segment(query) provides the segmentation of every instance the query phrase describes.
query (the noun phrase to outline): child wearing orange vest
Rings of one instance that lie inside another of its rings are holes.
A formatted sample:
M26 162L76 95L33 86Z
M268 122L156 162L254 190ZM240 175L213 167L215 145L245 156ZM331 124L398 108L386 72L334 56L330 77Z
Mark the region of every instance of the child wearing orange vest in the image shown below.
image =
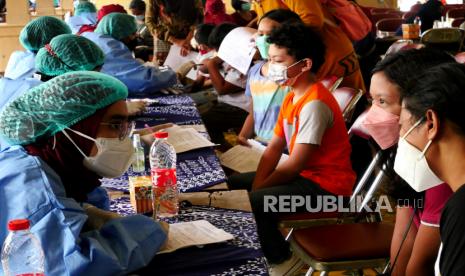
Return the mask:
M301 267L301 261L291 254L288 243L284 239L278 228L279 212L266 207L270 197L276 198L294 196L309 198L313 201L319 196L350 196L356 177L351 167L350 156L351 149L345 124L339 107L333 96L321 83L317 82L315 74L324 62L325 47L318 35L308 27L300 23L296 24L285 23L280 27L274 29L267 40L270 44L268 76L278 83L290 86L291 90L283 101L273 136L262 157L256 173L246 174L229 184L232 189L242 188L251 189L250 199L257 225L257 229L264 254L271 266L270 275L290 275ZM286 161L278 164L282 153L288 147L290 155ZM300 207L294 211L301 212L307 209Z

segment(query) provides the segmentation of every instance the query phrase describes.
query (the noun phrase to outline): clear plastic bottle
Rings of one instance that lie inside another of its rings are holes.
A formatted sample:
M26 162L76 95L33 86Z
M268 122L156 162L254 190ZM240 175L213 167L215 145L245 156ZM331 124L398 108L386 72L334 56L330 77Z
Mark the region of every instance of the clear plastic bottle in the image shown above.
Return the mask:
M8 228L10 232L3 245L1 257L2 264L5 276L29 275L32 276L45 276L44 269L45 262L43 250L39 241L29 230L30 224L28 219L20 219L18 220L13 220L8 223Z
M169 144L167 140L168 136L168 132L158 132L154 134L155 140L151 147L149 157L150 161L153 193L153 217L155 218L176 216L178 213L178 192L176 180L176 154L175 150L171 144Z
M142 147L139 134L134 134L133 137L133 145L135 153L134 155L134 159L132 165L133 172L140 173L145 172L145 159L144 148Z

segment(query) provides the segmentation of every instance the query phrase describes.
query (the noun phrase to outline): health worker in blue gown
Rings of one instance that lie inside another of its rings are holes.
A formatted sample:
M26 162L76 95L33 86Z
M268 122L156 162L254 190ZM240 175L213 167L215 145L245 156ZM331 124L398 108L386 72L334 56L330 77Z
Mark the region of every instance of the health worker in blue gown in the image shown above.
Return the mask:
M81 35L93 41L101 48L105 55L104 65L101 71L118 79L124 83L128 88L130 96L140 94L151 93L173 86L177 81L176 73L170 69L161 70L153 66L143 64L141 61L135 59L133 52L137 44L136 36L137 26L134 17L126 14L118 13L112 13L103 17L94 32L86 32Z
M88 193L100 185L100 177L117 177L126 171L132 161L133 149L129 136L130 127L126 105L127 87L117 79L101 73L88 71L78 71L64 74L30 90L22 95L0 112L0 135L14 145L0 151L0 242L3 243L7 235L7 222L21 217L30 220L32 233L40 240L45 256L45 275L120 275L129 273L148 264L165 241L166 233L162 225L147 217L139 215L121 217L117 214L105 211L84 203Z

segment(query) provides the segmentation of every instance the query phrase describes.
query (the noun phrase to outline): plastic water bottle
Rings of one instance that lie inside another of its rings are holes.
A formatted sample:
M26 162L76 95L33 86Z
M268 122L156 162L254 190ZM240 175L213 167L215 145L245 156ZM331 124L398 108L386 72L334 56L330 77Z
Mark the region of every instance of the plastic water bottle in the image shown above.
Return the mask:
M18 220L13 220L8 223L8 228L10 232L3 245L1 257L2 264L5 276L45 276L44 261L44 254L40 242L29 230L30 224L28 219L20 219Z
M158 132L154 134L155 140L151 147L149 157L150 161L153 193L153 218L168 217L172 217L178 215L178 192L176 180L176 153L174 147L167 142L168 132Z
M145 172L145 159L144 148L142 147L139 134L134 134L133 139L133 145L135 153L134 155L134 159L132 165L133 172L140 173Z

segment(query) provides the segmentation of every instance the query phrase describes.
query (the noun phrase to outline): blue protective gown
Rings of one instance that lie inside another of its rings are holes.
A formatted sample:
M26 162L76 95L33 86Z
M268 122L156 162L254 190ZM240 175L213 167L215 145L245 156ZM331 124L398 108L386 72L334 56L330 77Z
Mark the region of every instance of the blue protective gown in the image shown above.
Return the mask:
M103 35L92 32L86 32L81 35L96 43L101 48L105 55L104 65L101 72L115 77L124 83L128 88L130 96L142 93L151 93L173 86L177 81L175 72L170 69L165 70L161 70L152 66L146 66L135 59L132 52L128 49L124 43L108 35Z
M20 96L25 92L32 88L41 84L41 81L33 78L19 79L13 80L5 77L0 79L0 111L10 102Z
M75 200L66 197L64 188L58 175L44 162L40 158L30 155L20 146L14 146L0 152L0 243L2 245L8 233L7 224L10 219L26 218L31 221L31 231L40 240L45 256L45 275L121 275L140 268L148 264L165 240L166 235L159 224L148 217L137 215L119 218L107 222L101 229L86 232L82 232L83 226L87 219L86 213ZM4 274L0 267L0 275Z
M66 24L71 28L72 34L76 34L80 29L83 25L95 25L97 22L97 14L95 13L90 13L86 12L78 15L72 16L65 20Z
M8 61L7 66L5 70L4 77L13 80L17 80L32 77L35 71L35 58L36 54L28 51L14 51L11 55Z

